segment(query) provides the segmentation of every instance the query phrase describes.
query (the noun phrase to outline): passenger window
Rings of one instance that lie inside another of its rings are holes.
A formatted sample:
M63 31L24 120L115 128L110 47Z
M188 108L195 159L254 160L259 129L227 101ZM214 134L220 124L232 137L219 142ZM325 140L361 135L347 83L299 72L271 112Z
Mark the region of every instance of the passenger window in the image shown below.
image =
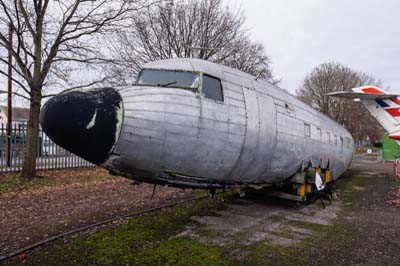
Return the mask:
M288 103L285 103L285 109L288 114L292 113L294 110Z
M311 137L310 126L309 124L304 123L304 135L307 137Z
M327 132L327 142L330 143L331 143L330 132Z
M218 79L205 74L203 74L202 88L202 92L206 98L214 99L215 100L219 101L223 101L223 95L221 81Z
M337 135L334 135L334 144L337 145L338 144Z
M320 128L317 128L317 138L320 140L322 140L322 132Z

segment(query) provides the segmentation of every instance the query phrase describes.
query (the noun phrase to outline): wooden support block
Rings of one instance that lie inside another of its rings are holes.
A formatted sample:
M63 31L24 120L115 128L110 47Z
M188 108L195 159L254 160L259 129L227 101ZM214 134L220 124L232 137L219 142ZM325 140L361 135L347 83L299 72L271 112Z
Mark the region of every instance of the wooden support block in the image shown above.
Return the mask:
M298 195L302 197L304 197L306 192L306 185L304 184L299 184L298 191Z
M325 172L325 182L328 183L331 181L331 174L329 169L328 168Z

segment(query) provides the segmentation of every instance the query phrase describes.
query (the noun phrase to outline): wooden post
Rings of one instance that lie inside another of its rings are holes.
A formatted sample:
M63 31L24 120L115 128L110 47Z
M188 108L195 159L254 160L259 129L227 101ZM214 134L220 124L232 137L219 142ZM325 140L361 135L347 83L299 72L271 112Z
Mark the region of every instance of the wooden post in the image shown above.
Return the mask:
M6 157L7 166L10 167L11 165L11 134L12 126L11 128L12 122L12 51L13 39L12 41L13 34L13 30L14 30L12 25L10 22L9 27L9 35L8 39L10 46L8 50L8 85L7 112L8 110L7 119L7 159Z

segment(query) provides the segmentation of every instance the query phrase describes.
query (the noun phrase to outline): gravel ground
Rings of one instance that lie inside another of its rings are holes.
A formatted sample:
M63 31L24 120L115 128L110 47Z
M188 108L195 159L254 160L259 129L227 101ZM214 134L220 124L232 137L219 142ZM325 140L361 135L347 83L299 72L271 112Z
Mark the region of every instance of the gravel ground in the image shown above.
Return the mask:
M344 202L345 207L344 212L340 219L336 223L343 229L337 234L332 234L327 236L327 248L317 251L314 256L316 259L313 264L318 265L363 265L367 266L394 265L400 265L400 208L390 203L394 191L398 190L399 183L391 181L391 175L392 167L390 163L386 163L368 160L366 156L356 155L355 159L352 164L351 169L357 172L356 175L361 176L361 182L355 185L353 194L348 201Z
M195 226L188 226L187 230L181 233L181 236L188 236L201 242L226 248L228 256L234 261L233 265L329 265L336 266L359 265L365 266L400 265L400 208L395 206L398 199L399 182L393 182L391 176L392 164L373 160L372 156L356 155L349 172L337 182L339 199L323 209L319 201L297 209L288 207L283 201L276 201L260 198L251 198L237 201L228 205L228 209L218 212L218 216L192 217L197 222Z
M289 208L282 202L276 204L270 200L259 201L252 199L246 199L229 205L227 210L219 212L217 216L193 217L201 225L196 228L189 228L183 233L201 241L219 246L228 247L230 259L237 257L235 265L329 265L336 266L359 265L365 266L400 265L400 208L395 206L399 199L399 182L394 182L391 177L392 164L373 160L377 156L355 155L353 162L348 173L337 182L339 200L336 200L324 210L318 201L313 204L297 209ZM202 234L204 229L213 230L213 234L206 235ZM307 229L303 228L304 223L308 224Z
M133 185L132 181L119 177L115 178L103 179L99 181L91 180L89 182L75 181L69 184L47 186L0 194L0 255L4 255L15 250L46 238L50 236L119 215L123 215L145 207L153 206L166 201L191 196L191 191L165 187L157 187L155 195L151 200L153 186L147 184ZM60 175L64 178L68 178L68 174L62 171L46 172L46 175ZM99 175L107 175L104 170L83 170L84 172L97 171ZM77 170L69 172L76 175Z
M337 182L339 199L324 210L318 202L297 209L278 200L244 199L228 204L227 209L219 212L217 216L192 216L193 223L189 223L185 230L178 235L195 239L207 244L222 246L233 265L330 265L334 266L357 265L367 266L400 265L400 209L395 203L398 199L399 182L392 181L391 174L392 164L374 161L371 156L356 155L348 174ZM168 188L162 188L151 203L150 198L153 187L148 185L134 186L127 180L118 178L113 180L70 185L34 190L28 192L0 194L0 211L6 215L6 223L1 219L0 228L10 227L0 237L1 246L4 250L13 245L25 245L35 237L37 241L45 236L43 232L50 234L83 224L90 223L97 219L127 212L150 203L156 204L166 199L188 196L190 192Z

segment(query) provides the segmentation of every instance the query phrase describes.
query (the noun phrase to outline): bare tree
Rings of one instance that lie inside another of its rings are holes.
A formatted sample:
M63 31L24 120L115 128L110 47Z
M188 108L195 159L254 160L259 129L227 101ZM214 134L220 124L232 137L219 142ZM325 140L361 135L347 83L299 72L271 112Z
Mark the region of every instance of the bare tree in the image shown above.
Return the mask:
M262 44L251 42L247 32L243 26L246 18L239 12L235 13L222 6L222 0L180 0L169 3L163 3L149 7L147 12L142 13L136 17L132 17L132 32L121 32L115 49L119 58L128 64L123 70L129 69L127 76L133 77L144 63L156 60L179 57L192 57L193 47L211 48L206 50L200 50L199 54L200 58L227 65L268 80L274 82L269 59Z
M89 77L89 83L78 85L82 87L95 84L108 78L104 73L99 81L90 80L94 71L101 71L99 65L112 62L105 54L105 48L100 45L106 35L112 34L117 30L126 25L126 19L139 9L151 4L144 0L116 0L112 1L72 0L0 0L0 54L5 54L5 50L11 49L14 60L12 67L14 74L13 82L23 91L19 95L30 101L30 110L28 126L28 135L25 152L25 158L21 176L25 178L33 178L36 174L36 156L38 140L39 115L42 98L46 97L44 89L59 86L73 86L72 79L76 80L82 76ZM13 44L9 43L6 32L10 23L15 31L15 40ZM0 57L0 74L7 75L3 71L7 62L5 57Z
M359 87L365 85L373 85L380 86L381 82L369 75L355 71L346 66L336 63L323 63L316 67L304 80L302 85L297 91L297 96L306 103L335 120L346 127L356 140L360 140L367 136L375 140L379 139L382 132L382 128L375 120L366 109L359 104L347 99L326 96L327 93L337 91L347 91L355 87Z

